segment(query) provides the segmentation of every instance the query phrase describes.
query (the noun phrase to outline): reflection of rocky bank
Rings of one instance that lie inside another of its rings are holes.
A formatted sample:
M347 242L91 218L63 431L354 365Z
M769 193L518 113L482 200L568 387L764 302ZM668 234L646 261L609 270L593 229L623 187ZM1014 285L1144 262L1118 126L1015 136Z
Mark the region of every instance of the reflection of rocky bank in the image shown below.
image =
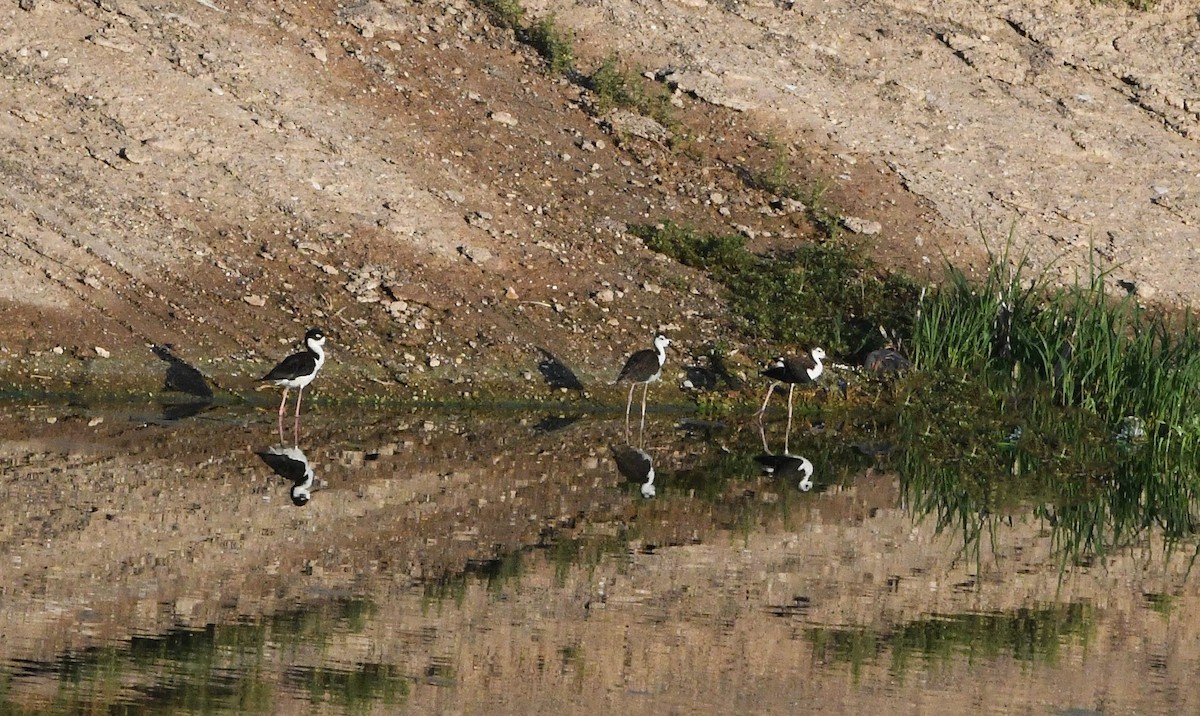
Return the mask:
M953 535L936 536L929 521L916 523L900 506L895 478L871 473L824 493L777 492L750 473L751 497L736 489L715 503L670 490L647 502L625 488L604 447L621 426L576 423L553 433L514 430L510 415L493 424L441 414L355 426L355 445L333 429L341 417L312 416L312 444L333 446L313 455L330 487L302 511L283 507L279 483L251 453L256 440L272 431L273 414L249 429L217 422L129 433L116 417L88 428L85 417L61 419L50 427L37 412L4 419L4 441L0 504L4 559L1 659L53 660L64 651L174 628L257 617L324 601L313 594L361 593L374 606L356 617L354 629L339 621L322 648L266 657L265 674L324 660L394 664L413 678L406 704L420 711L592 711L601 698L606 711L638 712L644 709L794 713L797 703L821 703L858 713L912 703L914 712L968 712L982 702L1035 711L1068 707L1191 712L1199 705L1189 680L1198 663L1200 594L1182 556L1164 569L1160 553L1123 554L1060 578L1043 525L1017 519L982 550L982 575ZM902 674L893 673L892 649L907 624L968 613L1000 615L996 620L958 622L947 651L975 649L970 657L926 660L912 648ZM989 631L1042 625L1061 628L1058 652L1017 659L1005 645L1025 642ZM505 563L489 584L476 577L455 580L467 563L496 558ZM631 552L588 547L624 532L636 536ZM1153 610L1145 595L1170 594ZM666 464L680 455L664 449L654 451ZM651 426L647 440L670 443ZM580 539L571 552L553 546ZM839 643L859 648L852 659Z

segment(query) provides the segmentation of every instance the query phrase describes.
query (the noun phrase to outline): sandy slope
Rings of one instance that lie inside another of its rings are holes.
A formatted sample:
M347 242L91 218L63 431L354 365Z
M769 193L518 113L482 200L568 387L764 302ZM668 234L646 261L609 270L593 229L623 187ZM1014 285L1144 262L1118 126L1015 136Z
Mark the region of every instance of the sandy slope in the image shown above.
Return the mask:
M108 380L153 390L160 367L146 346L166 342L233 391L293 347L307 325L328 324L336 348L329 379L418 395L429 387L469 396L472 382L499 381L544 391L534 368L547 347L591 385L610 380L620 357L666 329L686 362L729 333L714 286L646 250L625 227L666 218L752 235L755 249L786 248L816 235L804 212L777 211L745 178L785 158L796 180L828 183L828 198L846 214L880 224L880 233L861 237L884 260L921 273L944 252L966 262L981 253L977 227L999 242L1013 219L1041 265L1061 253L1065 272L1087 265L1088 251L1147 296L1192 298L1196 207L1197 17L1178 2L1146 14L1074 4L1010 3L984 10L967 3L570 3L529 7L575 29L584 68L613 48L663 74L675 86L679 143L638 138L602 118L580 86L545 73L538 57L464 0L423 3L99 2L21 1L0 6L0 235L0 373L20 385L86 385Z

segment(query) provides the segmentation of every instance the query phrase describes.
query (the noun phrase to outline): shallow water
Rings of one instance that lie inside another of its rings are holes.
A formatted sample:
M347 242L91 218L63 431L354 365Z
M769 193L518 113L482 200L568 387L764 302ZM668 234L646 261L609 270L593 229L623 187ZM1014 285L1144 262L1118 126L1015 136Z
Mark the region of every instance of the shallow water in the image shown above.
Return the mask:
M0 635L0 712L488 713L732 713L1129 713L1197 712L1200 698L1191 680L1200 662L1200 590L1189 574L1193 546L1164 549L1152 530L1081 566L1063 558L1060 532L1028 506L941 531L891 465L897 454L866 436L799 425L788 437L792 450L815 458L814 487L802 492L795 476L765 476L755 456L782 451L783 425L773 421L762 436L750 417L718 425L652 414L645 433L625 439L622 420L586 414L337 411L319 406L305 417L297 443L315 479L268 454L283 453L272 412L219 407L123 412L45 405L0 409ZM655 469L651 499L644 470L646 459Z

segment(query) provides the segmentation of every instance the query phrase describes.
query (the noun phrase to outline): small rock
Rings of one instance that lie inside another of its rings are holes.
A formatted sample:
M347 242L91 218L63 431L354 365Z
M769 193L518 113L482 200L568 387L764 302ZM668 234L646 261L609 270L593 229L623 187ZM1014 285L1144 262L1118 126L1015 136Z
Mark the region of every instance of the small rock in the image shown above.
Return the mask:
M651 118L632 112L624 110L615 110L605 117L604 122L612 133L633 135L647 140L665 144L670 138L670 133L663 125Z
M266 302L266 298L256 294L251 294L243 297L243 301L252 306L259 307L265 306Z
M652 283L647 282L642 284L643 290L652 294L657 294L661 293L662 288L657 285Z
M120 157L133 164L143 164L149 161L149 155L139 146L127 146L120 149L118 153Z
M789 214L804 212L806 209L806 205L799 201L789 197L783 197L779 203L779 210Z
M518 120L509 113L502 111L495 111L490 113L489 117L496 122L509 127L514 127L518 124Z
M595 294L596 300L601 302L608 303L612 302L616 297L612 289L602 289Z
M94 349L97 355L102 358L109 358L111 355L111 353L103 347L97 346Z
M866 220L858 217L848 216L841 216L840 220L843 226L850 231L858 234L867 235L874 235L880 233L882 229L881 223L876 221Z
M88 422L88 427L94 427L104 422L104 417L92 417Z
M505 289L505 298L509 300L516 300L520 297L517 292L514 288L510 286Z
M436 368L441 365L441 361L435 356L429 356L427 363L430 368Z
M310 50L313 57L322 63L326 63L328 59L326 50L320 46L313 46Z
M458 247L458 252L474 263L485 263L493 258L492 253L488 249L481 247L475 247L464 245Z
M710 202L715 206L720 206L724 204L726 200L725 195L719 192L712 192L709 197Z
M397 317L406 313L408 309L408 303L403 300L394 300L387 304L386 309L390 314Z

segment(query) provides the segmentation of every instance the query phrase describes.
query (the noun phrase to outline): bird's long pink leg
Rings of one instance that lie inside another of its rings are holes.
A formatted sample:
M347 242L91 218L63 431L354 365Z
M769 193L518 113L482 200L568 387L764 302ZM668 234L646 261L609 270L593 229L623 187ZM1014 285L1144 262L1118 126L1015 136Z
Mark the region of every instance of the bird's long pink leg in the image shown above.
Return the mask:
M625 424L626 434L628 438L629 428L629 420L632 402L632 396L636 387L636 383L631 383L627 401L626 418Z
M640 431L644 432L645 423L646 403L649 382L643 384L644 387L641 408L641 418Z
M789 385L788 404L788 414L787 423L785 431L785 453L789 452L788 443L790 436L790 431L792 426L793 402L794 384Z
M280 438L280 444L283 445L284 443L282 422L289 388L286 385L285 387L278 411L278 427Z
M769 387L768 391L761 407L757 414L760 419L764 416L767 405L774 389L779 384L776 382L772 382Z
M303 392L303 386L301 386L298 391L294 424L294 441L298 446L299 440L300 411Z

